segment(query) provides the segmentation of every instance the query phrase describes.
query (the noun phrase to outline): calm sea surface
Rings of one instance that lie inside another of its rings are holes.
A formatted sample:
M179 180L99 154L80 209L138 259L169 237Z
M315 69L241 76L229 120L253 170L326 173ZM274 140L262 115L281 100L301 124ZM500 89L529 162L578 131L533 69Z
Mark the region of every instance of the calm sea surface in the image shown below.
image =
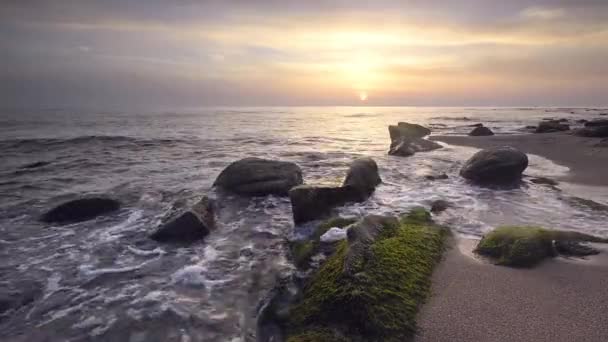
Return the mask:
M215 196L211 186L218 173L232 161L249 156L293 161L302 167L306 183L330 184L340 182L351 160L367 154L378 162L384 182L367 202L340 208L341 215L396 214L437 199L450 200L455 206L435 218L463 235L478 236L499 224L526 224L579 230L608 237L607 214L564 200L569 194L538 185L527 185L518 189L498 191L473 187L458 178L458 170L476 149L452 146L406 158L388 156L388 125L402 120L430 126L435 134L467 134L471 124L482 122L498 134L523 133L522 128L547 117L578 119L598 117L600 109L520 108L276 107L268 108L211 108L165 112L105 112L54 110L30 112L3 111L0 120L0 298L19 294L31 299L17 310L0 314L0 341L255 341L255 318L258 305L279 278L292 271L284 241L306 234L308 226L293 227L289 199L276 197L252 198L227 197L220 203L219 228L204 241L188 247L162 246L146 238L176 201L192 202L204 194ZM120 199L125 206L118 213L86 222L63 226L47 226L36 221L40 214L56 204L86 194L104 194ZM537 156L530 156L531 164L525 174L549 177L563 175L569 169ZM423 177L430 173L447 173L450 179L431 182ZM39 161L42 165L34 168L23 167ZM608 191L599 201L608 202Z

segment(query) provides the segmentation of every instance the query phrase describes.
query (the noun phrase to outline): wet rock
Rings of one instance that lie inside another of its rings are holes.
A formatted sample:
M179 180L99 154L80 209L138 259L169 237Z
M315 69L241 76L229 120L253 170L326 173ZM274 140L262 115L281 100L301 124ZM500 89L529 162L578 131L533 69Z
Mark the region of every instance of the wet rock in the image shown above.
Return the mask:
M417 152L424 152L431 151L437 149L442 148L442 146L435 142L420 138L408 139L405 138L400 140L394 141L391 144L388 154L395 156L400 156L404 157L413 155Z
M373 159L369 158L361 158L354 161L350 166L342 186L338 187L330 187L303 185L292 188L289 192L292 208L293 217L296 224L320 218L326 216L331 213L332 209L350 202L361 202L366 200L373 192L377 185L381 183L377 165Z
M174 217L167 220L167 222L150 235L150 238L159 242L179 242L183 243L192 242L202 239L215 229L214 206L213 201L205 196L190 209Z
M578 241L570 241L556 240L554 243L554 247L559 254L567 256L576 256L581 257L599 254L599 250L596 249L588 245L582 243Z
M85 221L96 217L105 214L118 210L120 207L120 202L114 199L99 197L92 197L88 198L82 198L66 202L54 208L42 215L41 220L47 223L64 223Z
M394 141L403 138L421 138L431 134L431 130L423 126L416 124L412 124L405 122L400 122L396 125L389 126L389 132L391 140Z
M246 158L232 163L222 171L213 185L228 191L243 195L256 196L262 196L271 194L283 196L288 194L288 191L292 188L303 183L302 172L299 166L294 163L256 158Z
M351 163L343 184L343 187L351 187L357 190L360 194L358 200L362 201L368 198L382 181L380 177L377 164L372 158L366 157L357 159Z
M460 172L461 176L467 179L480 184L503 184L512 183L519 180L523 172L528 167L528 159L526 154L514 148L513 147L502 147L485 149L478 152L466 162Z
M431 203L431 207L430 211L433 213L439 213L444 211L451 207L452 205L451 203L445 200L436 200Z
M604 126L608 126L608 119L598 119L590 121L589 121L584 124L585 127L593 127Z
M526 128L524 129L535 130L537 129L537 126L529 125L524 127Z
M569 125L561 123L560 122L559 120L554 120L552 121L541 121L538 125L536 129L535 133L548 133L553 132L566 131L570 129Z
M469 134L469 136L490 136L494 135L494 134L491 129L488 128L483 126L481 126L474 128Z
M588 126L574 131L574 135L584 137L608 137L608 126Z
M443 173L439 174L432 174L426 175L424 176L426 180L430 180L431 181L448 179L449 178L447 174Z

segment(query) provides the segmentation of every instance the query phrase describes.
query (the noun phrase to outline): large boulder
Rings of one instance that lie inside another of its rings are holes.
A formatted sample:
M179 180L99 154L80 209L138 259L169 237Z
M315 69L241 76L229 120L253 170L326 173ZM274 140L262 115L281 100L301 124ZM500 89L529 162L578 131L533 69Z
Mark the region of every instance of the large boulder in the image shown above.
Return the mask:
M294 163L288 162L262 159L253 157L243 159L232 163L222 171L214 183L214 185L222 189L242 195L261 196L272 194L282 196L287 195L289 190L293 187L303 183L302 172L299 166Z
M368 198L382 181L380 177L377 164L372 158L366 157L357 159L351 163L343 184L343 187L352 187L358 192L359 196L358 200L363 201Z
M469 133L469 136L490 136L494 135L494 134L490 128L483 126L479 126L475 128Z
M330 214L333 208L343 205L350 202L360 202L364 201L372 194L376 187L381 181L376 162L370 158L361 158L352 162L350 166L342 186L337 187L317 186L303 185L292 188L289 192L292 208L293 217L296 224L324 217Z
M575 130L573 133L575 135L585 137L608 137L608 126L588 126L583 128Z
M410 156L418 152L425 152L430 151L441 148L443 146L433 141L420 138L404 138L392 142L388 153L389 155L407 157L405 156Z
M412 124L405 122L400 122L396 125L389 126L389 131L390 137L392 141L403 138L421 138L430 134L431 134L431 130L423 126L416 124Z
M566 131L570 129L570 125L564 124L557 120L552 120L550 121L541 121L538 125L535 132L538 133L548 133L553 132Z
M205 196L197 203L193 207L186 211L178 214L170 214L168 219L155 232L150 235L151 239L161 242L191 242L202 239L215 229L214 206L212 200Z
M120 202L114 199L99 197L91 197L87 198L82 198L66 202L50 210L41 216L41 221L49 223L65 223L78 222L88 220L104 214L118 210L120 207Z
M528 167L528 158L526 154L512 147L500 147L496 148L485 149L478 152L467 161L460 172L461 176L476 183L493 184L500 184L511 183L520 179L523 172Z

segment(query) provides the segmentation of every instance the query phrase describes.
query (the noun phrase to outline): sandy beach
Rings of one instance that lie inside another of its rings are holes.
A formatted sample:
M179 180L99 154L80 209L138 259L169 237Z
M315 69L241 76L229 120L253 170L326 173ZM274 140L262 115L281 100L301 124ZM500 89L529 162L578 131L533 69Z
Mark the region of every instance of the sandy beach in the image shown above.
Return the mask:
M608 255L605 247L597 246L603 248L602 253L587 260L558 258L546 261L531 269L521 269L497 266L476 258L470 253L477 241L473 240L460 240L444 254L444 258L433 274L431 296L418 315L419 331L415 341L419 342L492 341L539 341L567 342L574 341L599 342L608 341L608 296L606 290L608 286Z
M526 153L542 156L571 169L567 175L558 180L588 185L608 186L608 176L605 172L608 168L608 148L596 146L602 139L579 137L564 133L545 133L543 134L508 135L482 136L478 137L468 136L431 136L430 140L440 141L450 144L481 148L503 146L512 146Z

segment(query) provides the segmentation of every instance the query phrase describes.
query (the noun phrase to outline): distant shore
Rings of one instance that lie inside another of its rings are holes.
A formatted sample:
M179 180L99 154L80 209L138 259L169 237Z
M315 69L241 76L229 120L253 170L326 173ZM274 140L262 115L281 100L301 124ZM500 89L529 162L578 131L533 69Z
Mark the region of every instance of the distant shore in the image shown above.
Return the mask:
M479 148L485 148L501 146L512 146L526 153L538 155L549 159L557 163L570 168L570 172L565 176L557 179L559 180L587 185L608 186L608 178L605 174L605 170L608 170L608 147L600 147L596 146L602 139L579 137L564 133L545 133L541 134L501 135L476 137L472 136L431 136L430 140L439 141L454 145L468 146Z

